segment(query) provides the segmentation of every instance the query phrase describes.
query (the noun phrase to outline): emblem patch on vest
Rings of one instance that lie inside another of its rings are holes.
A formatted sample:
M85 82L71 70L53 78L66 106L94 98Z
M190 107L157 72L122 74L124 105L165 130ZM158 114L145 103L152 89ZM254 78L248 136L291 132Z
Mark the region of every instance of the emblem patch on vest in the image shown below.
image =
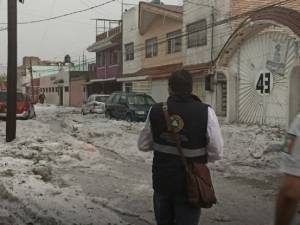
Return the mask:
M175 132L177 133L181 131L184 127L184 122L182 118L178 115L172 115L171 117L170 115L171 125L174 129Z

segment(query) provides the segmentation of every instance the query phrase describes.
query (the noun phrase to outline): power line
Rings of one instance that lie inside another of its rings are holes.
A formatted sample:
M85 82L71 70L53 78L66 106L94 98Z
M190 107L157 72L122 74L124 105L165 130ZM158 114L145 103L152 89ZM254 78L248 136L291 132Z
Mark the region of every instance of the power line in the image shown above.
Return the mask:
M65 17L81 13L92 10L116 1L117 0L110 0L100 4L96 5L85 9L79 10L73 12L67 13L60 15L44 19L35 20L22 22L18 23L19 24L23 25L27 24L31 24L43 22L47 21L54 20ZM8 23L0 23L0 24L4 24L6 25Z
M177 35L176 37L181 38L198 32L205 31L213 27L216 27L222 25L227 24L230 22L234 21L250 16L254 13L258 11L261 11L265 9L270 8L281 5L287 4L297 0L286 0L275 3L274 3L260 7L240 14L217 21L213 23L209 24L208 23L206 27L199 29L194 30L196 31L182 33L181 35ZM166 43L169 39L169 37L168 39L164 33L161 37L159 37L157 41L157 45L160 45ZM145 44L141 44L134 47L136 48L135 52L142 52L146 49ZM233 33L230 31L229 31L229 32Z

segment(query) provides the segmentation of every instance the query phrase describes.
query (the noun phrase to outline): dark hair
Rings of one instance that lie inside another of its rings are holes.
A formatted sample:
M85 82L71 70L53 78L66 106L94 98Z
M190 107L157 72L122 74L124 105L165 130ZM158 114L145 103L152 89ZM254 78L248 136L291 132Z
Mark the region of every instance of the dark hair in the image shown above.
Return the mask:
M169 86L174 93L180 95L184 95L191 94L193 90L193 81L192 76L188 71L184 70L180 70L173 72L168 81L169 85Z

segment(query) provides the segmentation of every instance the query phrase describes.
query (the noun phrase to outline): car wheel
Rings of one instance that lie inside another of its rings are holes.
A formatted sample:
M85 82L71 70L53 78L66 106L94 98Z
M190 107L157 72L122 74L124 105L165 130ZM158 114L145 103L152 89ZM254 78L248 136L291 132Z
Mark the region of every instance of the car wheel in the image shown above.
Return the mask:
M33 107L31 107L29 113L29 118L32 119L36 117L36 115L35 111Z
M126 117L126 121L129 122L133 122L132 116L129 114L127 114Z
M31 114L31 109L29 109L28 114L26 117L24 117L25 120L29 120L31 117L30 118Z
M105 117L108 119L112 119L112 117L110 111L106 111L105 113Z

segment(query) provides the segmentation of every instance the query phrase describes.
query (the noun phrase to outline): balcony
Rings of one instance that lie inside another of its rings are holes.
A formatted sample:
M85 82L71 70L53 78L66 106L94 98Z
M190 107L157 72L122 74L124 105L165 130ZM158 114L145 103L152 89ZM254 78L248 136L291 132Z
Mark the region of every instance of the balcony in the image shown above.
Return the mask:
M105 32L97 35L96 38L96 40L97 42L113 36L119 33L121 33L121 26L120 26L113 28L108 31Z

